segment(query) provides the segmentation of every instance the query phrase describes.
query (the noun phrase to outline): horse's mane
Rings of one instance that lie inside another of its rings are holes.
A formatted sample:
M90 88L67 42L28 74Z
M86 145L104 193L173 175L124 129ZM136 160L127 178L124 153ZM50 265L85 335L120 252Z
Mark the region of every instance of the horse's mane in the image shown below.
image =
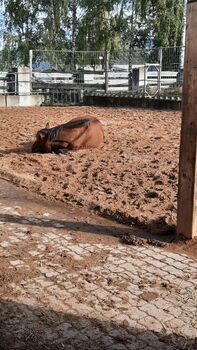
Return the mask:
M62 129L67 128L75 128L82 125L87 125L91 122L90 121L89 119L80 119L82 120L71 121L64 124L59 125L49 129L44 129L47 130L47 134L48 138L50 141L57 137L57 136Z

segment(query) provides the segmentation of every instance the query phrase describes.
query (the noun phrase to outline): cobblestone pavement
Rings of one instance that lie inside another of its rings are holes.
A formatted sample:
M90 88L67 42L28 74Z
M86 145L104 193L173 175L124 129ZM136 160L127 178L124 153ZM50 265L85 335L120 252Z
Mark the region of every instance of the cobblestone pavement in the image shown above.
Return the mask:
M11 200L12 205L8 205L8 200L2 195L0 208L0 350L21 350L38 349L95 350L99 349L120 350L145 349L197 349L197 335L196 331L197 321L197 262L185 255L176 254L156 247L127 246L120 243L115 237L109 240L92 232L97 220L91 217L87 218L84 227L92 229L88 236L78 221L82 220L78 217L74 226L73 211L63 213L39 203L35 205L30 201L24 202L17 198ZM105 234L105 219L102 223L102 233ZM109 221L106 221L106 226L109 232Z

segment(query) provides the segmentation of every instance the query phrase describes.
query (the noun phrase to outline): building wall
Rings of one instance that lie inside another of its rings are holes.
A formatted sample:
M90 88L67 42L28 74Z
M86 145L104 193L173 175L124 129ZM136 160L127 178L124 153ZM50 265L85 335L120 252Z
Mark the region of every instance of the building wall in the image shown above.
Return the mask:
M44 96L42 95L29 95L25 96L13 95L0 95L0 107L27 107L40 106L44 101Z

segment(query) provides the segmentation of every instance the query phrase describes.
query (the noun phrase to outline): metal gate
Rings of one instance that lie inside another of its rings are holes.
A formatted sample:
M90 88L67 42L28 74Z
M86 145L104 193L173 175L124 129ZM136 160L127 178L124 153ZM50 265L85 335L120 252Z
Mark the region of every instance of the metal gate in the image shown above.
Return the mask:
M49 105L57 105L82 104L84 92L96 90L101 90L105 89L105 52L100 51L96 52L87 52L55 51L30 51L30 69L32 73L31 78L31 94L45 94L44 104Z

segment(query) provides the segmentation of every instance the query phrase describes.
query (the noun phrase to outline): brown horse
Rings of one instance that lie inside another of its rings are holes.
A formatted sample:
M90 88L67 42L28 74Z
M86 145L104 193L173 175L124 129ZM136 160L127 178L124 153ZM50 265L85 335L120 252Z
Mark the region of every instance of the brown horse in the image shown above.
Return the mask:
M78 117L73 119L67 123L51 128L49 128L48 122L44 129L38 131L36 135L36 140L32 147L32 152L37 153L65 153L69 150L74 150L94 148L98 147L104 139L104 134L103 130L102 125L99 120L93 117L88 117L84 118Z

